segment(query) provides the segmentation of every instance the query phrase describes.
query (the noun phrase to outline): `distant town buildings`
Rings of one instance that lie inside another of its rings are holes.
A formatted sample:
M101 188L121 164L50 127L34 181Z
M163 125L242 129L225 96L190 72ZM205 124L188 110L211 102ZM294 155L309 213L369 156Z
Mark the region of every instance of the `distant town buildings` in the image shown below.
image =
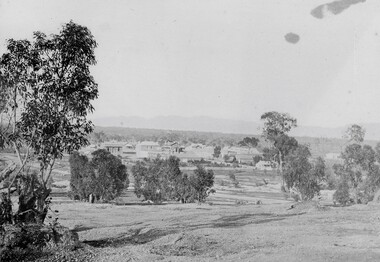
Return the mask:
M255 148L241 147L235 146L222 148L220 156L217 158L214 157L214 146L208 146L198 143L185 146L175 141L168 141L160 144L153 141L143 141L135 143L120 142L114 141L109 141L97 146L93 145L82 149L82 153L89 154L97 149L102 148L115 155L127 160L135 161L147 158L147 159L162 158L166 159L171 156L175 156L179 158L181 162L213 161L219 163L225 162L229 163L236 162L236 163L252 165L254 164L254 157L263 155ZM266 165L262 160L259 166L260 169L270 169L269 164Z
M109 143L105 143L101 146L109 152L115 155L122 155L123 151L124 144L119 142L107 142Z

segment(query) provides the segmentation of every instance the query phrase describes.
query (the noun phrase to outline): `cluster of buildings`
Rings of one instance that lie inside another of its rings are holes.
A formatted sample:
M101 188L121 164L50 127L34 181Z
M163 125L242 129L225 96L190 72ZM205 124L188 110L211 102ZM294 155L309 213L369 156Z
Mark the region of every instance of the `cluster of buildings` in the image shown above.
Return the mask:
M254 163L254 157L263 155L256 148L240 147L235 146L222 148L220 156L217 158L214 157L214 146L206 146L202 144L193 144L186 146L181 145L177 142L167 142L161 145L159 143L151 141L143 141L136 144L121 142L106 142L96 146L92 145L82 149L82 153L89 154L95 150L101 148L105 149L111 153L126 160L135 161L147 158L149 159L162 158L166 159L171 156L175 156L179 158L181 162L212 161L218 163L229 162L233 161L242 164L250 164ZM261 161L256 163L256 167L263 170L269 170L273 169L273 163L266 161Z

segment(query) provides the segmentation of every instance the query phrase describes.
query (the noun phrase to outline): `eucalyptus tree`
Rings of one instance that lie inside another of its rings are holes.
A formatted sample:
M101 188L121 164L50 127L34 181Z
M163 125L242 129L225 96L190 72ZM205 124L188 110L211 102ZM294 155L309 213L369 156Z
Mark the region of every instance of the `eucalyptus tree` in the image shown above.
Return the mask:
M88 144L87 136L93 129L93 125L87 118L87 114L95 110L90 102L98 97L98 87L90 71L90 67L96 64L94 49L98 45L89 29L71 21L63 25L59 33L48 36L41 32L34 32L32 41L8 39L7 44L7 52L0 57L0 74L2 78L2 85L7 87L7 100L2 114L8 121L9 127L2 135L5 143L14 148L19 161L19 169L13 176L8 187L8 195L14 183L25 176L24 168L32 154L37 159L39 164L38 181L41 188L39 195L35 195L37 191L31 191L23 198L26 202L32 199L28 208L33 209L35 204L37 206L35 219L41 223L44 219L47 211L45 201L51 192L48 185L56 159L62 158L64 152L70 153L84 145Z
M287 134L292 128L297 127L297 120L286 113L281 113L274 111L270 111L272 112L267 112L262 115L260 119L264 121L263 136L267 141L271 142L274 150L270 151L274 153L273 156L273 160L277 162L278 166L281 176L283 176L283 168L286 155L288 154L298 146L298 143L296 139L287 135ZM283 185L284 183L284 177L283 179Z

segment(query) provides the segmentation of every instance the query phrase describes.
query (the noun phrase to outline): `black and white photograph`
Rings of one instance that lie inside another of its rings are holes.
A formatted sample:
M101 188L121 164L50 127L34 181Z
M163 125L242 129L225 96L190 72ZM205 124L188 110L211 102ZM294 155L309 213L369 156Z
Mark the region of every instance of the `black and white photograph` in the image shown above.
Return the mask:
M146 262L155 261L170 262L337 261L380 261L380 0L0 0L0 262Z

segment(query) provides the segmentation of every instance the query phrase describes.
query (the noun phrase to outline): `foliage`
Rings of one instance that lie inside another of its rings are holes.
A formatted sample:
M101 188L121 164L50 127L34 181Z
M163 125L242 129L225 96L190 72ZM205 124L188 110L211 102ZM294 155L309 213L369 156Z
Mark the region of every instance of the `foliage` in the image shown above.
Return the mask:
M113 155L105 149L100 149L93 152L91 161L90 165L93 170L93 178L90 184L90 187L97 200L107 201L111 200L115 198L121 194L123 189L128 187L129 183L127 171L126 167L119 158Z
M272 140L277 137L285 134L289 132L292 128L297 126L297 120L286 113L281 113L274 111L270 112L267 112L262 115L261 118L264 122L263 134L265 138L271 141Z
M73 232L66 228L57 224L53 225L29 224L19 224L15 225L4 225L0 227L0 261L32 261L43 256L51 250L55 252L60 251L70 252L79 247L79 238L77 233ZM67 261L63 259L59 261Z
M366 189L362 187L366 184L366 180L377 177L378 173L377 171L378 169L375 165L375 152L370 146L366 145L362 146L358 144L351 144L346 147L342 153L343 164L335 164L333 167L335 172L341 180L346 180L350 188L352 189L355 203L361 202L360 195L362 195L362 191Z
M277 162L280 173L283 177L283 184L284 182L284 178L283 169L285 158L291 151L297 147L298 143L296 139L288 136L287 134L293 127L297 127L297 120L286 113L281 113L273 111L262 114L261 118L264 122L263 135L267 141L272 142L273 149L268 151L267 153L271 153L271 160Z
M91 174L93 171L90 165L90 162L86 156L82 155L75 151L70 156L69 160L71 177L70 178L70 185L71 191L70 189L69 195L72 199L79 200L83 200L87 199L91 191L90 188L91 178L95 176Z
M92 132L91 134L91 138L90 136L91 141L95 144L100 144L108 140L108 138L106 134L102 131L98 132Z
M97 200L104 201L109 201L114 199L121 194L124 188L128 187L129 183L126 167L122 163L120 159L102 148L93 152L91 161L86 157L75 152L70 156L69 163L70 161L71 178L70 182L71 188L70 196L75 199L83 200L88 199L91 193Z
M197 168L192 176L190 176L190 183L194 189L195 190L196 200L201 203L201 202L205 202L206 199L209 195L210 194L215 192L212 188L214 184L214 178L215 178L213 170L207 170L203 167L201 166L197 166Z
M380 144L378 144L374 150L371 146L359 144L364 141L364 136L365 132L360 125L352 125L347 132L349 141L354 143L347 145L341 155L343 160L343 164L335 164L333 167L335 174L340 178L340 186L345 185L349 188L349 192L355 203L366 203L373 199L375 193L380 186L380 175L379 166L375 164L379 157Z
M348 204L350 201L349 185L346 179L341 179L333 196L334 201L338 202L339 203L344 206Z
M50 191L48 183L56 160L62 157L64 152L70 153L88 143L87 136L92 130L92 123L86 119L87 113L94 111L90 102L98 96L97 85L90 73L90 67L96 63L94 51L97 44L89 30L85 27L70 22L65 24L59 34L48 37L41 32L34 32L33 41L9 39L7 43L7 51L0 59L0 73L2 80L2 85L7 87L7 100L1 113L8 122L7 129L2 131L2 140L16 151L19 161L19 168L13 176L13 180L8 187L8 194L10 194L10 188L23 173L24 168L29 160L32 152L39 162L38 182L30 182L38 187L34 192L34 197L22 199L26 201L34 201L41 219L45 216L46 207L45 203ZM32 203L25 203L24 204L31 207Z
M219 158L219 157L221 154L221 146L216 146L214 147L214 151L213 155L215 158Z
M301 200L308 200L312 199L315 195L319 194L321 187L321 183L325 178L325 164L322 158L317 158L314 164L309 161L311 154L307 146L300 145L291 153L286 157L286 161L284 175L285 181L288 189L292 189L292 191L297 192Z
M375 151L375 157L377 162L380 163L380 142L378 143L377 143L374 149Z
M183 174L179 168L180 160L173 156L166 160L156 159L150 162L144 161L146 162L138 161L132 168L132 172L135 182L135 193L137 197L143 196L145 200L150 200L156 203L169 200L179 200L184 203L193 202L196 200L203 201L208 195L211 186L207 179L210 172L212 173L212 171L206 171L206 176L203 172L205 169L200 170L198 166L193 175ZM205 194L204 190L207 191Z
M239 186L239 182L236 178L235 174L232 172L230 173L229 174L229 178L231 182L234 186L236 188L240 187Z
M358 143L362 143L364 140L366 130L361 126L356 124L352 124L346 131L345 136L350 142Z
M263 160L263 157L259 155L255 155L253 158L253 165L255 165L262 160Z
M175 193L175 189L176 175L181 175L179 168L179 162L173 156L171 161L158 159L153 160L152 163L149 164L145 162L139 162L132 167L132 173L134 177L135 183L135 192L137 197L143 196L146 200L150 200L156 203L160 202L164 200L168 200L172 198ZM176 165L178 164L178 166L173 166L173 164Z
M259 142L259 139L254 137L245 137L244 139L238 142L238 145L241 146L246 146L250 148L253 147L257 147Z

